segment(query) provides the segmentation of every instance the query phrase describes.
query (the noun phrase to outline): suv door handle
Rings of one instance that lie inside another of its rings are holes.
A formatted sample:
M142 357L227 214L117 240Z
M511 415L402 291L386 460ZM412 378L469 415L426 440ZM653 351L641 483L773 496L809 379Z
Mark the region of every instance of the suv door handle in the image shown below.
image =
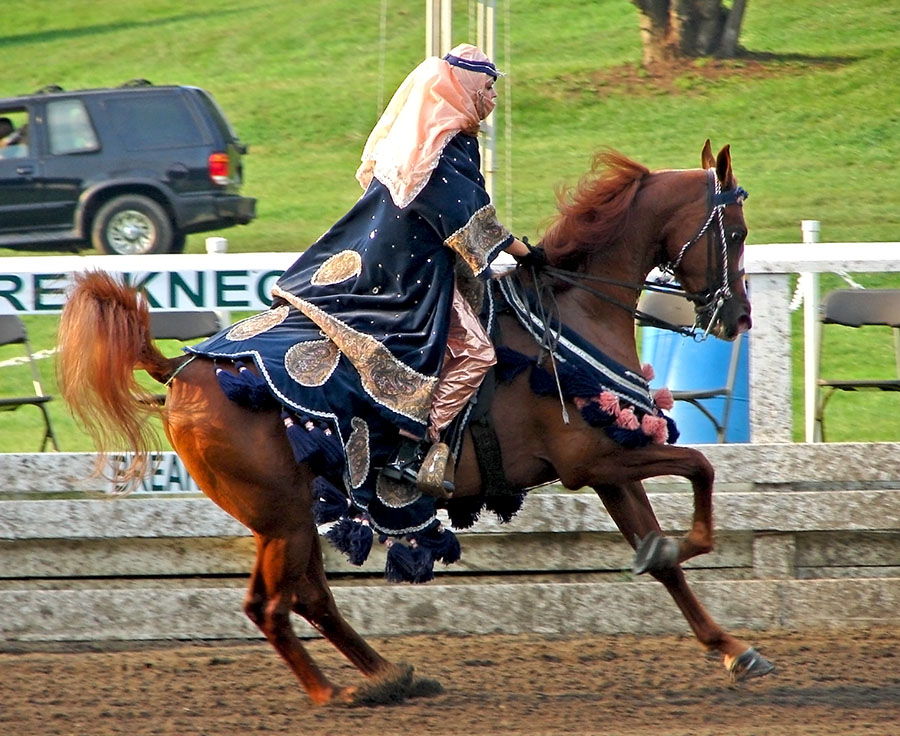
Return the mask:
M34 174L34 167L29 165L27 166L21 166L17 167L16 171L18 175L23 176L30 176Z

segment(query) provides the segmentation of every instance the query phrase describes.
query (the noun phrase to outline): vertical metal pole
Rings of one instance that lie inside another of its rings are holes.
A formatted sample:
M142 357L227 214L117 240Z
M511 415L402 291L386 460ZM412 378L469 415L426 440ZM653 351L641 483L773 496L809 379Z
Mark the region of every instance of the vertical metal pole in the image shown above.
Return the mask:
M426 0L426 19L425 23L426 37L426 43L425 56L444 56L452 47L452 0Z
M441 41L440 45L439 56L443 56L450 51L453 46L452 39L452 0L441 0Z
M477 9L476 43L490 59L495 60L496 10L496 0L478 0ZM494 175L497 169L496 162L496 134L495 115L493 111L482 124L483 155L482 160L482 172L485 178L485 187L492 201L494 197Z
M822 441L821 432L815 419L818 396L818 385L820 354L819 295L819 273L802 273L800 277L803 308L804 360L804 398L805 442ZM813 220L802 220L801 225L803 243L812 245L819 242L820 230L820 222Z

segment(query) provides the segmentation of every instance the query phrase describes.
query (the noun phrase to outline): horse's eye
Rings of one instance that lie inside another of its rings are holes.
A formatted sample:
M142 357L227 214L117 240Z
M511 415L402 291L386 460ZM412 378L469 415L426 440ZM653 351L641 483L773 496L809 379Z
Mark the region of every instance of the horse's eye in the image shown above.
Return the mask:
M746 230L740 228L736 228L729 231L728 236L730 246L731 245L740 245L745 239L747 234Z

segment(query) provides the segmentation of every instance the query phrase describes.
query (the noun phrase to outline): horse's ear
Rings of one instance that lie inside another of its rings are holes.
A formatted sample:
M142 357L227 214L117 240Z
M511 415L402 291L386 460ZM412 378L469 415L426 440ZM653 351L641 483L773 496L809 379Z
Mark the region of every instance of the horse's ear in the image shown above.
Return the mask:
M701 165L703 169L708 169L715 166L715 161L712 154L710 140L707 139L701 153Z
M728 187L732 183L733 175L731 166L730 145L725 145L719 152L716 163L716 171L718 180L724 187Z

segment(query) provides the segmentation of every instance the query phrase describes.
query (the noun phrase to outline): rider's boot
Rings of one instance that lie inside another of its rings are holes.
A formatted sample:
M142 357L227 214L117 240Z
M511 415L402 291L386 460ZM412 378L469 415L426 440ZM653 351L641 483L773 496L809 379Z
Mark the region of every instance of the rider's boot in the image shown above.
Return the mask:
M413 485L422 493L440 498L447 498L453 493L454 487L453 481L445 478L447 466L451 466L449 446L440 442L431 444L426 440L419 440L402 436L398 447L393 456L381 470L382 475L388 479Z

